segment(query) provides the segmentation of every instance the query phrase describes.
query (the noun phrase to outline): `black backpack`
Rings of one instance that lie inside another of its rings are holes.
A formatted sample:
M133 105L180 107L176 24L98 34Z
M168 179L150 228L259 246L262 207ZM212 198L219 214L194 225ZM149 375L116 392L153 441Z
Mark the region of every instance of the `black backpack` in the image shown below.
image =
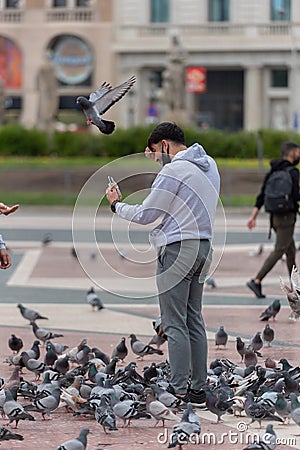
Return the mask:
M272 172L268 178L265 185L264 196L264 203L265 211L269 213L275 213L277 214L290 212L294 210L294 203L291 195L292 191L292 180L290 172L294 167L286 167L286 168Z

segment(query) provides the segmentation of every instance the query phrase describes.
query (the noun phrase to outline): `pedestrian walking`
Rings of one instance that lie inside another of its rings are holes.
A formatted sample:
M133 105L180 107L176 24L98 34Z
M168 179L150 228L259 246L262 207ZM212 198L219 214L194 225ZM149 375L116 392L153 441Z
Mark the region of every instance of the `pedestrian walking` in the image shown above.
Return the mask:
M276 235L276 239L273 251L271 252L254 278L247 282L247 285L258 298L264 298L265 296L262 292L261 282L281 258L286 254L286 262L289 275L295 262L296 249L294 239L294 231L298 209L298 201L300 200L299 183L299 171L295 166L300 162L300 149L298 144L293 142L285 142L281 148L281 159L271 160L271 170L267 173L248 222L247 225L250 230L256 226L256 219L263 205L270 216L270 230L273 229Z

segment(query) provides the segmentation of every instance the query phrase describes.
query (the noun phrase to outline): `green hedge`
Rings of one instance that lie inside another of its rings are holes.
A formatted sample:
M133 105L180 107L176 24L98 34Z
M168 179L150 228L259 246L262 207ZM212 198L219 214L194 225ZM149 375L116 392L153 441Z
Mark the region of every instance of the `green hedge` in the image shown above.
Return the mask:
M41 131L34 129L26 129L20 126L7 125L0 128L0 156L51 156L74 157L78 156L85 157L103 156L118 157L133 153L143 152L147 142L147 138L153 127L135 127L128 129L118 128L112 135L106 136L100 133L94 134L86 132L77 133L65 132L55 132L51 137ZM277 130L265 129L254 132L226 132L214 129L205 131L191 128L187 128L185 132L187 145L197 142L201 143L206 150L211 156L221 158L257 158L258 135L263 145L263 152L264 158L270 159L278 157L281 144L287 140L292 140L300 144L300 134L293 132L282 132Z

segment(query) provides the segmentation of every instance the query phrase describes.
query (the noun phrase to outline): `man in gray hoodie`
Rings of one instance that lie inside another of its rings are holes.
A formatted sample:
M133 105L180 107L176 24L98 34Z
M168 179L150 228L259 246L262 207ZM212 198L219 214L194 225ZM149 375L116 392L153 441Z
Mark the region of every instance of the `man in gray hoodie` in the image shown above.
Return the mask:
M106 195L113 212L124 219L141 224L149 224L162 216L161 223L150 232L150 242L157 250L158 256L156 280L158 290L162 327L167 337L171 374L169 390L179 398L197 404L205 403L205 394L204 390L207 373L207 340L202 313L202 303L203 285L210 266L212 255L211 240L213 236L213 227L219 195L220 179L215 161L207 155L202 146L196 143L187 149L183 130L174 123L164 122L156 127L149 136L145 152L147 156L161 164L162 168L151 186L151 191L141 205L129 205L121 201L116 187L112 186L107 189Z

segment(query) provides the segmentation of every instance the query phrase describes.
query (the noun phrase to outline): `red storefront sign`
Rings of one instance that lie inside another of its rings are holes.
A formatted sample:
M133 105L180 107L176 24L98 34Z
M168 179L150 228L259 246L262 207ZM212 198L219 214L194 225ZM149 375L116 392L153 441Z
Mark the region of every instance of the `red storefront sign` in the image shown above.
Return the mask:
M206 69L202 67L198 66L191 66L186 68L186 92L191 93L204 93L206 90Z

